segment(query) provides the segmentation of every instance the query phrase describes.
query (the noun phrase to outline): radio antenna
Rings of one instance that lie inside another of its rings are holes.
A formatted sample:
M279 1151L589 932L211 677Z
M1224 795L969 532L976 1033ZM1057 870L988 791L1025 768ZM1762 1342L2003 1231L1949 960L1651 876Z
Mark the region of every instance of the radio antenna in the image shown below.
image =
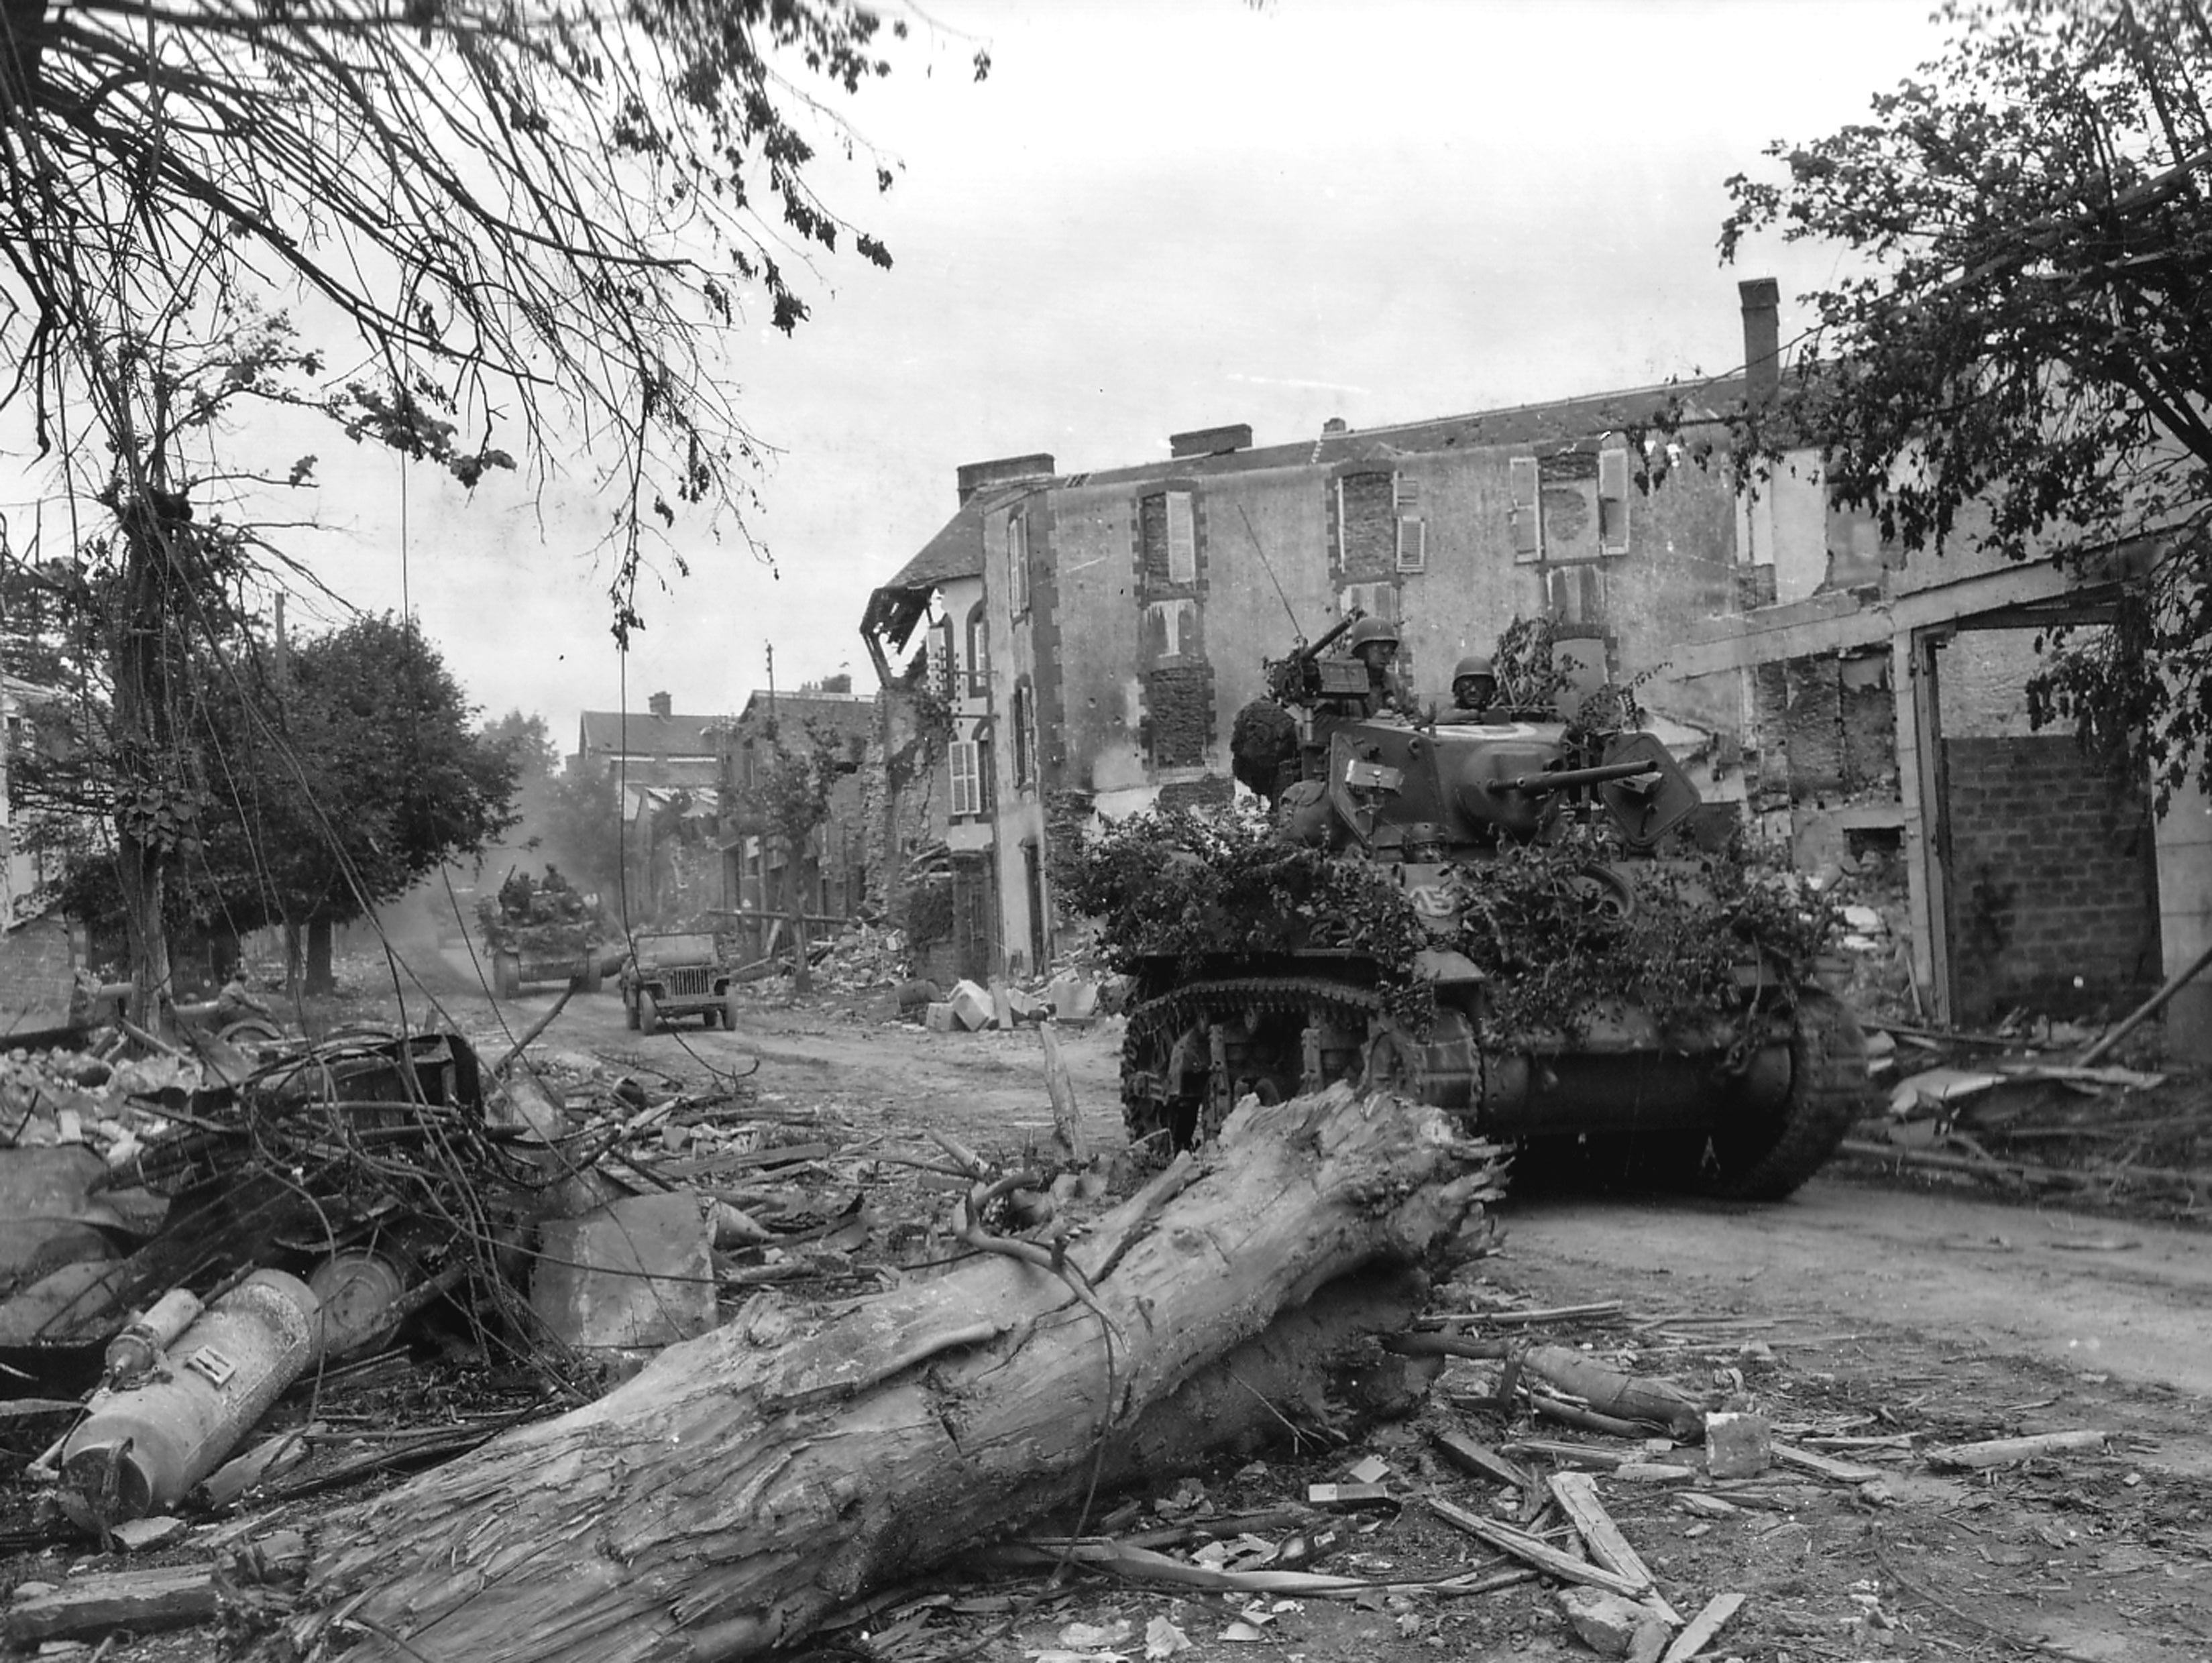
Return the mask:
M1285 607L1298 645L1303 646L1305 640L1302 628L1259 539L1243 504L1240 501L1236 505L1241 519L1262 565Z

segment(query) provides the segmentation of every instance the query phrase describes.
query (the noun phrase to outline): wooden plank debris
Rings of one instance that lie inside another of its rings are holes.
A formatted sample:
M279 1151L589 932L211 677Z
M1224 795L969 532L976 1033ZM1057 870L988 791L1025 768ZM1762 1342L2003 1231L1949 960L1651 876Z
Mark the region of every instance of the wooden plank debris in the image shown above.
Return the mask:
M1662 1663L1686 1663L1699 1654L1744 1603L1746 1596L1735 1591L1716 1595L1696 1614L1666 1652Z
M216 1563L202 1563L78 1575L60 1585L27 1584L5 1612L4 1630L9 1642L18 1648L79 1635L104 1634L120 1630L147 1632L199 1624L217 1615L220 1601ZM307 1562L307 1543L300 1532L280 1532L234 1559L228 1574L246 1581L276 1581L297 1574Z
M2076 1430L1990 1440L1944 1447L1925 1451L1925 1459L1934 1466L1978 1470L2008 1465L2045 1455L2073 1452L2101 1451L2107 1442L2107 1434L2099 1430Z
M1441 1432L1434 1435L1434 1440L1450 1464L1474 1476L1487 1478L1525 1492L1534 1488L1534 1476L1482 1442L1456 1432Z
M1439 1497L1429 1496L1426 1503L1443 1520L1499 1551L1561 1579L1604 1589L1631 1599L1638 1599L1648 1590L1648 1583L1637 1582L1595 1564L1577 1560L1538 1539L1497 1521L1481 1517Z
M1587 1472L1572 1472L1553 1474L1548 1482L1551 1492L1599 1565L1632 1582L1643 1585L1646 1605L1671 1625L1680 1626L1681 1619L1656 1592L1656 1578L1607 1511L1598 1496L1595 1479Z
M1511 1441L1501 1446L1504 1454L1540 1459L1601 1470L1613 1470L1639 1460L1641 1452L1548 1439L1526 1438Z
M1771 1454L1776 1462L1842 1484L1859 1484L1885 1476L1884 1469L1844 1461L1778 1441L1771 1445Z
M1484 1311L1447 1314L1432 1320L1437 1326L1448 1327L1478 1325L1501 1326L1531 1326L1574 1321L1596 1321L1620 1317L1625 1309L1621 1300L1606 1301L1536 1309Z

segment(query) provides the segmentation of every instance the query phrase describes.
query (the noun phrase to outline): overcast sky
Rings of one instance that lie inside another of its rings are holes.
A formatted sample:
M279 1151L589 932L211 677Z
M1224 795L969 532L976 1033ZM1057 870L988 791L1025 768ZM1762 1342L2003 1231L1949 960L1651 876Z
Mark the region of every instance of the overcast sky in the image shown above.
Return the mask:
M860 130L904 165L891 194L824 175L835 206L890 244L894 270L833 260L811 282L815 316L789 340L762 326L736 343L734 370L754 429L778 449L751 525L775 556L772 569L732 541L695 543L692 575L649 596L626 671L629 705L666 689L681 712L732 713L764 678L770 640L780 687L849 668L864 690L874 682L856 627L868 591L894 573L953 513L955 468L971 460L1044 450L1066 471L1163 458L1170 432L1242 421L1262 446L1313 435L1331 415L1363 427L1649 384L1739 364L1738 278L1778 275L1788 338L1796 294L1827 275L1829 256L1763 246L1733 270L1716 264L1727 175L1758 167L1766 140L1812 137L1857 118L1939 45L1926 0L933 0L888 82L869 86L851 107ZM567 750L580 707L615 708L626 683L587 548L599 523L564 492L536 507L503 483L469 505L420 474L408 488L404 562L397 464L325 444L319 568L341 594L373 609L410 602L477 703L542 713ZM976 43L994 64L981 85L967 71Z

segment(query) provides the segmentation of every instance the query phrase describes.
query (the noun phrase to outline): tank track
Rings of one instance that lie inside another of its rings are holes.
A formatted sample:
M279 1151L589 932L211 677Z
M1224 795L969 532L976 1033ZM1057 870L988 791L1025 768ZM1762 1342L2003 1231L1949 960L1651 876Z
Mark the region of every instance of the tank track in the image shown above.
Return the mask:
M1195 1129L1182 1137L1173 1106L1158 1101L1139 1085L1158 1071L1177 1035L1200 1017L1217 1017L1248 1011L1309 1017L1326 1011L1348 1023L1366 1024L1385 1010L1380 993L1323 976L1260 975L1216 979L1184 984L1133 1007L1128 1013L1123 1053L1123 1111L1130 1146L1146 1164L1161 1165L1185 1144L1212 1139L1233 1104L1222 1089L1212 1089L1198 1105Z
M1843 1002L1824 991L1808 988L1798 993L1792 1042L1792 1085L1780 1126L1761 1149L1755 1136L1715 1134L1697 1186L1707 1193L1733 1200L1780 1201L1802 1186L1829 1157L1863 1111L1868 1096L1865 1045L1856 1018Z

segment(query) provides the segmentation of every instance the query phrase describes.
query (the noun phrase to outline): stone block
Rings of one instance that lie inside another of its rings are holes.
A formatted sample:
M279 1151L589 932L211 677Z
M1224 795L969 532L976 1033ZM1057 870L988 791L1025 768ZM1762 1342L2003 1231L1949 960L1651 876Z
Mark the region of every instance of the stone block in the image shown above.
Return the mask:
M1046 992L1057 1017L1068 1020L1085 1020L1097 1014L1099 987L1091 978L1073 971L1064 971L1053 977L1047 986Z
M705 1332L716 1324L715 1290L708 1226L696 1197L686 1192L627 1198L574 1217L546 1223L530 1290L533 1310L553 1337L571 1346L588 1349L662 1346Z
M963 980L955 985L948 999L959 1028L971 1031L979 1030L993 1025L996 1020L993 999L989 992L971 980Z
M1708 1477L1717 1479L1750 1478L1765 1473L1772 1460L1771 1426L1766 1418L1759 1414L1716 1411L1706 1416L1706 1462Z
M1651 1613L1633 1601L1613 1593L1585 1586L1573 1586L1561 1590L1558 1597L1562 1611L1583 1642L1605 1657L1626 1657L1639 1630L1653 1621Z
M951 1033L959 1030L959 1026L953 1004L948 1001L932 1001L925 1007L924 1020L926 1028L931 1032Z

